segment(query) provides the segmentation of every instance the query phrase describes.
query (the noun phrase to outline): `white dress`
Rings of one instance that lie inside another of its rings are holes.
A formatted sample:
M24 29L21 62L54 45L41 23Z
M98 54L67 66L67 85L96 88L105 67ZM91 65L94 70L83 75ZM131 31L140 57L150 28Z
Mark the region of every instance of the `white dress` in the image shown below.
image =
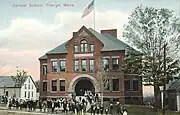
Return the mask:
M123 115L127 115L127 112L125 111L124 110Z

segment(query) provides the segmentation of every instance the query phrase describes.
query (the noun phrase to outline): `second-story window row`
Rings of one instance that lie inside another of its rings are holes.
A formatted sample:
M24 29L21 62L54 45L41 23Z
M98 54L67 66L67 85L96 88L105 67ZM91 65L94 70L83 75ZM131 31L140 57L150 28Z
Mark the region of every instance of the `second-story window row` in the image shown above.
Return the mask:
M65 72L66 70L66 60L60 60L56 61L52 61L52 72L56 73L57 72ZM59 62L59 63L58 64L58 62ZM59 66L59 67L58 68L58 66ZM47 69L46 70L47 72ZM44 71L45 71L45 70L44 69Z

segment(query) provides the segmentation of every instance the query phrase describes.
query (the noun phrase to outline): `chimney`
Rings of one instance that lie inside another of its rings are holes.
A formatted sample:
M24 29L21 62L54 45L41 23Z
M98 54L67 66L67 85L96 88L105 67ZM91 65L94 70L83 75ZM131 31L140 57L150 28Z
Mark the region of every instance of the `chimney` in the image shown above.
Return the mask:
M117 38L117 29L109 29L107 30L101 30L101 34L110 34L115 37Z

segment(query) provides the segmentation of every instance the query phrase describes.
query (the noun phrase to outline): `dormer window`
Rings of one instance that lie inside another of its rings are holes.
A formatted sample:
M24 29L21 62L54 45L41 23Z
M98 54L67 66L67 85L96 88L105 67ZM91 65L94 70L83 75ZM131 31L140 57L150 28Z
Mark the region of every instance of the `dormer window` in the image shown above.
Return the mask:
M81 43L80 48L81 46L81 52L87 52L88 51L88 47L87 42L86 40L82 40Z

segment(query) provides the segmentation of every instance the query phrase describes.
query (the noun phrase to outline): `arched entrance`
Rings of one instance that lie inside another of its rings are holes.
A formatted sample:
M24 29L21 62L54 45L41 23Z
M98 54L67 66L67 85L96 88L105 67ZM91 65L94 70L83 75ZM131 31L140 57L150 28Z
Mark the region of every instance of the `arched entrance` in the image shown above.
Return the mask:
M86 79L82 79L84 80L80 80L75 86L75 90L76 96L83 96L85 93L85 91L90 91L95 92L95 89L93 84L90 80Z
M68 92L69 93L71 94L74 93L78 92L78 89L80 89L80 87L85 87L88 89L92 88L91 89L95 91L93 92L100 92L100 88L98 83L96 79L92 76L87 74L80 74L82 75L78 75L72 79L69 85ZM87 85L89 87L86 87ZM85 84L90 84L88 85Z

